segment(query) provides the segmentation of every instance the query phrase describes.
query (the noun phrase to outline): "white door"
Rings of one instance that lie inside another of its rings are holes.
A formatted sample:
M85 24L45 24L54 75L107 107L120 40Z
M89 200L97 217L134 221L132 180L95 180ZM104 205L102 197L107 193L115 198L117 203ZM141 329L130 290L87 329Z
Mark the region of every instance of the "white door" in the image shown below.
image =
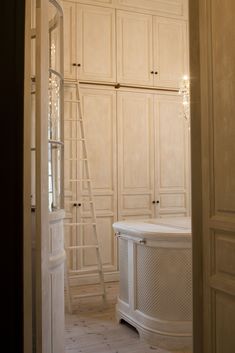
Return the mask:
M115 9L78 4L76 13L77 19L76 35L77 39L77 56L78 74L79 80L86 80L112 82L116 82L116 56L115 33Z
M153 35L154 57L154 85L160 87L178 88L181 80L188 72L187 61L188 63L188 49L187 42L186 21L178 20L153 16Z
M235 49L234 45L235 31L234 21L235 5L234 0L220 1L213 1L205 0L200 6L200 57L197 51L192 52L192 75L196 78L193 82L192 97L192 136L193 160L192 173L197 174L193 178L193 228L195 240L194 256L195 324L195 334L202 333L204 346L200 346L195 342L196 352L213 353L233 353L235 349L235 118L235 88L234 84L235 80ZM197 171L201 161L202 175L202 190L196 176L201 176ZM198 17L192 23L192 34L194 37L198 27ZM201 208L197 209L197 204L202 196ZM199 85L198 68L201 73L201 81ZM199 290L203 297L203 304L198 295ZM201 107L198 101L200 91ZM202 228L197 224L202 220ZM201 132L202 141L197 132ZM200 125L201 131L197 130Z
M155 215L159 217L176 216L186 216L189 212L189 124L186 120L183 114L182 98L176 93L162 94L154 95L155 143Z
M76 68L75 64L77 64L76 51L76 4L71 2L63 1L64 19L64 74L65 78L76 78Z
M64 213L62 209L62 189L59 188L62 168L61 161L63 155L62 148L62 133L59 125L55 124L56 128L52 128L59 115L56 114L55 104L62 98L55 87L62 82L62 76L57 76L58 62L58 57L62 58L62 47L54 42L55 38L61 37L63 28L62 9L57 1L38 0L36 11L36 40L37 44L36 55L36 224L35 247L35 297L36 353L64 353L64 264L65 256L63 240L63 219ZM56 49L61 53L57 57ZM54 104L49 105L49 101Z
M152 86L154 74L153 70L152 35L152 16L145 14L131 13L123 11L117 11L117 81L121 83L129 83L139 85L145 85Z
M153 131L153 95L146 93L138 93L135 91L118 91L117 96L118 108L117 112L118 124L118 219L149 218L153 217L153 203L152 205L154 190L154 176Z

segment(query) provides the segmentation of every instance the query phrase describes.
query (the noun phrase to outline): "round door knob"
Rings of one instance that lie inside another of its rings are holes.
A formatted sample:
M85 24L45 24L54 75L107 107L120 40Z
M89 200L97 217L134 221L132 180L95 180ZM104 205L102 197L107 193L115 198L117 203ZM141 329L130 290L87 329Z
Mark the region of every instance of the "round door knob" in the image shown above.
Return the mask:
M154 71L151 71L151 74L154 74Z
M73 206L76 207L77 205L77 203L74 203Z
M77 206L80 207L83 205L80 203L78 203Z
M77 66L77 64L75 63L73 63L72 66Z
M152 200L152 204L155 204L157 202L153 201Z
M155 202L158 204L161 202L158 200Z
M158 71L155 71L156 76L158 73Z
M79 67L82 65L79 63L76 65Z

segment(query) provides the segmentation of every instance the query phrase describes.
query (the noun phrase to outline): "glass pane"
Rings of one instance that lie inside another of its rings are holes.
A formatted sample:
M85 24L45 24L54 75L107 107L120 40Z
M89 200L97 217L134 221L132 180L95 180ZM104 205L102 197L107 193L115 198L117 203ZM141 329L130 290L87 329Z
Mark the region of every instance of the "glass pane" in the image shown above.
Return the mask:
M48 174L49 178L48 182L49 202L49 211L53 211L58 210L61 208L61 192L62 194L61 186L61 166L62 150L61 145L56 144L52 143L48 143Z
M61 81L60 77L55 74L51 72L49 74L49 99L48 120L48 139L51 140L60 140L61 138Z
M61 130L63 113L61 109L62 107L63 87L61 61L61 45L62 41L61 32L62 23L61 18L61 14L54 4L49 2L49 28L48 32L49 38L49 76L48 99L49 102L48 109L48 173L49 211L54 211L59 210L62 206L62 182L61 178L62 162L63 149L62 138L62 134Z
M61 73L60 51L61 49L61 19L60 14L57 8L50 3L49 4L49 67L54 70L60 73Z

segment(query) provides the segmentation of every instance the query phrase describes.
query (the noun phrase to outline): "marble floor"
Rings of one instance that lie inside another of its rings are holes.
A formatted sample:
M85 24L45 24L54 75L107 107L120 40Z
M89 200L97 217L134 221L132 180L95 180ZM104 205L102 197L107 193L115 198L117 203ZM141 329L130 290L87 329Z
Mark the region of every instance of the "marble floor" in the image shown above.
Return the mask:
M65 331L66 353L169 353L169 351L153 347L141 341L135 329L126 324L118 324L115 319L115 306L118 289L118 283L115 282L106 284L107 296L107 303L106 307L103 307L101 297L82 299L74 309L73 314L69 314L66 309L65 324ZM86 286L83 290L84 293L90 289ZM189 353L189 351L182 351L179 353Z

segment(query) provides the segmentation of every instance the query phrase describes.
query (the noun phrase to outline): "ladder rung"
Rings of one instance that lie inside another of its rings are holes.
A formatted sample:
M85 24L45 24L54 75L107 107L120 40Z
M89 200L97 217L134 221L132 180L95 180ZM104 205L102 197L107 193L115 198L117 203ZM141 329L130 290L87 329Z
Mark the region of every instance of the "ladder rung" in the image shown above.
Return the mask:
M106 294L103 292L98 292L96 293L90 293L77 295L73 295L73 297L74 299L85 298L89 297L102 296Z
M83 138L65 138L64 141L85 141L85 139Z
M91 179L70 179L69 182L91 182Z
M102 271L100 269L96 268L97 269L87 270L69 270L68 273L72 275L79 274L77 275L81 274L79 275L88 274L101 273Z
M69 159L65 159L65 161L88 161L88 159L86 158L77 158L79 159L73 158L67 158Z
M98 245L80 245L76 246L72 246L66 247L66 250L83 249L87 249L98 248Z
M65 122L71 122L69 121L74 122L83 122L83 119L79 119L81 118L77 119L64 119Z
M80 103L80 100L64 100L65 103Z
M93 223L89 222L91 223L86 222L82 223L82 222L78 223L64 223L64 226L74 226L83 225L87 225L96 226L96 223Z
M66 203L72 203L70 204L79 203L90 203L90 204L94 203L94 201L86 200L74 200L72 201L66 201Z

